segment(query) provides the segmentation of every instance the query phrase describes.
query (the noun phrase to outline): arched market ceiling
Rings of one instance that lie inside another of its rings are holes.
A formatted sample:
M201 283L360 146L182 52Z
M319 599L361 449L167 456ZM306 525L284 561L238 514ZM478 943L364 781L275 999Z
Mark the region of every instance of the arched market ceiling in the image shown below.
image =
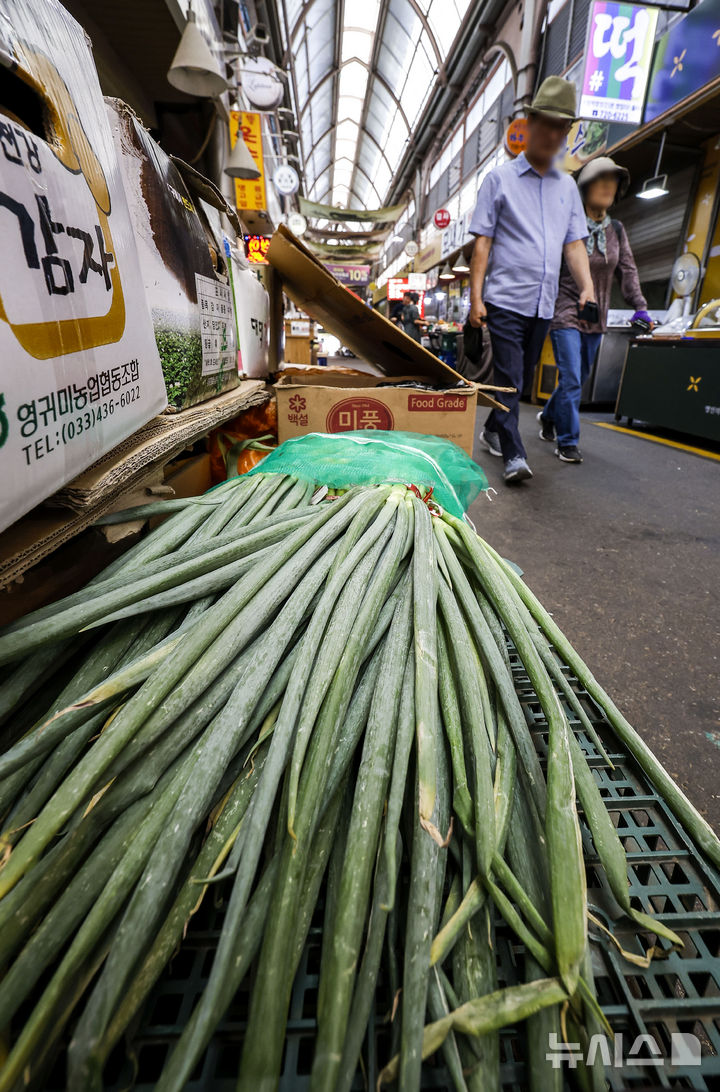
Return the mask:
M378 208L385 202L394 175L415 130L425 106L449 56L458 31L474 0L282 0L289 43L290 65L297 104L306 197L341 207Z

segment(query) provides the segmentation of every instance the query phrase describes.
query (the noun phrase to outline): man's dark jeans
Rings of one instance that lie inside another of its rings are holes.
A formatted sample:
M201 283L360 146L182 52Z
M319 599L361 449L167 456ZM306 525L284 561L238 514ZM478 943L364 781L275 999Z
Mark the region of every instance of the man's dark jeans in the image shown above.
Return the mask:
M526 457L526 452L520 436L518 421L520 396L525 386L531 379L550 325L549 320L525 316L487 303L487 322L494 357L494 382L499 386L509 386L517 388L516 394L499 393L496 398L507 407L507 411L493 410L486 421L486 429L497 433L505 462L517 456Z

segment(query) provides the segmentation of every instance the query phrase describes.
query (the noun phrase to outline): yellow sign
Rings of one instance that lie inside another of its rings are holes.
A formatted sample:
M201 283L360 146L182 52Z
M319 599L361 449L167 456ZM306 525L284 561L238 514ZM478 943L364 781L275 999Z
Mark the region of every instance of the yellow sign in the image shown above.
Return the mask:
M717 189L720 181L720 151L717 136L704 143L705 156L697 187L685 241L685 249L698 257L701 264L707 248L708 252L704 280L697 299L708 301L717 297L720 293L720 224L713 217Z
M266 184L262 143L261 114L253 112L230 111L230 136L231 146L234 147L239 129L257 167L261 176L255 180L235 179L236 196L236 205L239 210L267 210Z

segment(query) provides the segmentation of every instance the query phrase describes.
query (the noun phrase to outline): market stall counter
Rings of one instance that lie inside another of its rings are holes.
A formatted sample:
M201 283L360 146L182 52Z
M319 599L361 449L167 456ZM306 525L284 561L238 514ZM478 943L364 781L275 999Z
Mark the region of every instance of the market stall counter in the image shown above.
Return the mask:
M687 338L667 340L640 337L631 343L628 349L616 407L616 419L641 420L649 424L668 428L704 439L720 441L720 342L716 339Z

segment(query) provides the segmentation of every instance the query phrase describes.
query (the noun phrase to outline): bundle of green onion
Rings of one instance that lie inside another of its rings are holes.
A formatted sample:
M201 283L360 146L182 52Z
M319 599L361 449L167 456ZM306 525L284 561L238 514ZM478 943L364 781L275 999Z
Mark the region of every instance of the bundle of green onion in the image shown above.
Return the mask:
M354 488L339 496L280 474L235 479L203 498L152 505L151 514L173 514L84 589L1 630L0 813L0 1024L9 1048L0 1072L0 1091L41 1084L48 1058L67 1040L67 1089L100 1090L106 1061L183 939L185 927L212 881L230 876L232 893L207 986L157 1085L159 1092L181 1091L242 983L251 982L250 1013L238 1066L239 1090L274 1090L279 1079L292 985L318 899L325 901L312 1092L351 1089L381 976L395 993L391 1049L379 1081L410 1091L420 1088L422 1059L440 1048L456 1089L500 1088L499 1028L527 1020L528 1078L533 1089L555 1089L562 1075L545 1060L549 1032L585 1036L602 1025L588 953L585 875L577 801L618 908L668 946L680 942L670 930L631 906L623 848L565 710L574 712L602 755L602 744L562 670L570 667L706 855L720 866L720 843L606 695L521 579L470 528L401 485ZM540 760L512 677L509 647L516 648L549 724L547 751ZM525 949L524 981L498 988L493 932L502 920ZM603 1087L597 1065L584 1076L586 1087Z

